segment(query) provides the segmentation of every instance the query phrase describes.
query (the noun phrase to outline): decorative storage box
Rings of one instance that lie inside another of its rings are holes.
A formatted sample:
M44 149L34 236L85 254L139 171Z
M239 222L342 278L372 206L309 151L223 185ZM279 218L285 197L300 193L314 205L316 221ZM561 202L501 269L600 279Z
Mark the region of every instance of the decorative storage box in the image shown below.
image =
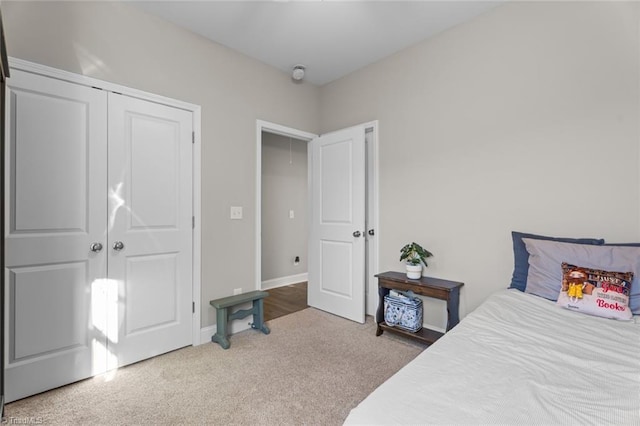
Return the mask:
M406 292L392 291L388 295L384 297L384 319L387 325L407 330L413 332L417 332L422 328L423 318L423 309L422 300L410 291Z

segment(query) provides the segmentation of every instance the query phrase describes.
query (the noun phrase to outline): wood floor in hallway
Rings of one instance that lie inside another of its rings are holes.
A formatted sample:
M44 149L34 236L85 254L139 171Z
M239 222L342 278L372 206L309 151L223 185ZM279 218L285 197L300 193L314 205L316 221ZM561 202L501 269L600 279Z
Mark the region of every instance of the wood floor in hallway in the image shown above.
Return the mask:
M267 321L307 308L307 281L299 283L267 290L269 297L264 298L264 320Z

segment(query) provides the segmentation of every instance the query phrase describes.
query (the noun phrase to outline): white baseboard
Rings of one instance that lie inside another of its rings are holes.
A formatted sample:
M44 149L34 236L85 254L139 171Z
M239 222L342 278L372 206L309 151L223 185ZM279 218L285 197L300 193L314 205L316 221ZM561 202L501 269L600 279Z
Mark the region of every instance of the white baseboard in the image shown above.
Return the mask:
M251 328L249 324L252 320L252 316L248 316L244 319L241 319L232 321L230 325L229 330L231 335ZM211 343L211 338L216 332L217 328L215 324L213 325L201 328L200 337L200 342L193 343L195 347L202 344Z
M200 341L198 342L194 342L194 346L196 346L207 343L211 342L211 337L215 334L216 330L216 325L211 325L213 326L209 326L201 328L200 333Z
M308 273L299 274L262 281L261 288L264 290L276 288L298 283L308 281Z

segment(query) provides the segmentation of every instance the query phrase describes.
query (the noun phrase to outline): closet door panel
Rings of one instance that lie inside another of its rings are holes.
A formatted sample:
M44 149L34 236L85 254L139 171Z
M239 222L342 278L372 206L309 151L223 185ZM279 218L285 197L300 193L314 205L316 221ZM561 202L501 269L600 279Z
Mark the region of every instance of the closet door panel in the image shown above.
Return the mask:
M131 169L130 193L131 208L136 214L129 216L131 222L128 229L136 230L157 229L176 230L180 227L178 221L180 206L179 202L180 192L179 182L180 164L180 127L180 122L168 122L160 120L156 117L136 115L130 115L130 144L128 148L128 154L131 159Z
M93 309L106 295L99 285L106 276L106 256L104 252L92 252L89 246L95 242L106 245L106 94L99 90L14 70L8 84L9 117L7 125L5 228L6 254L5 258L6 302L5 334L8 341L5 350L5 366L8 402L13 400L82 379L104 371L106 364L102 359L107 345L102 310Z
M117 284L117 294L113 298L119 300L117 312L118 336L110 341L110 351L117 356L117 365L121 366L192 344L191 322L192 316L192 128L192 113L183 110L117 94L109 94L109 178L110 200L109 261L109 277Z
M125 334L130 335L159 327L175 325L179 320L177 303L179 290L178 281L175 276L178 260L176 252L170 254L147 256L130 256L127 260L126 270L127 282L125 286L127 302L125 316L127 318Z
M15 230L24 232L45 230L50 232L74 230L79 231L86 231L88 211L76 207L87 204L87 160L88 148L86 144L88 104L77 100L54 97L42 93L20 92L19 101L14 102L16 123L14 129L20 129L19 146L15 146L15 186L20 188L21 192L15 192ZM40 117L42 121L35 125L31 122L32 117Z
M87 326L86 321L88 317L86 299L84 294L87 275L85 262L56 265L42 265L34 267L13 268L9 281L13 295L15 329L14 360L18 361L48 353L58 353L86 346L87 338ZM43 322L38 316L51 319ZM42 285L50 281L53 285Z

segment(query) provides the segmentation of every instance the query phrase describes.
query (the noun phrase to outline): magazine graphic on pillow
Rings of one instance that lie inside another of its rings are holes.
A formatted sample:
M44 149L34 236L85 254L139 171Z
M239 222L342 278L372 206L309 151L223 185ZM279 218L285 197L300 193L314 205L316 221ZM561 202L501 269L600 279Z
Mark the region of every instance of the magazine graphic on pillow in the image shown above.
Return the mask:
M562 262L562 284L560 293L556 304L565 308L596 316L615 319L629 320L633 317L629 307L629 299L630 289L633 278L633 272L613 272L573 265Z

